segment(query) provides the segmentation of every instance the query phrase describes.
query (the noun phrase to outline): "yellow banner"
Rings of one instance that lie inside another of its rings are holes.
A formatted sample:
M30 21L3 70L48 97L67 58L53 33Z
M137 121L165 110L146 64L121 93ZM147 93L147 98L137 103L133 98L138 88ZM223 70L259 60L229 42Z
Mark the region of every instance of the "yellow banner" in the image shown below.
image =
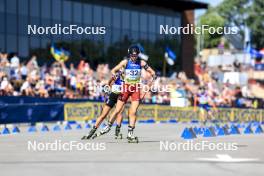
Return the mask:
M137 116L138 120L146 120L153 119L157 121L165 121L169 120L174 119L178 121L182 121L199 120L201 114L199 110L195 111L193 107L181 108L173 107L165 105L143 105L141 104L138 109ZM64 116L65 120L72 121L81 121L94 119L98 117L101 113L104 103L92 102L87 102L83 103L66 103L64 106ZM213 113L214 118L219 120L226 121L248 121L252 120L261 121L264 115L264 110L260 109L247 109L225 108L218 108L217 111ZM124 119L128 119L128 109L131 104L127 104L123 113L122 112Z
M89 120L94 118L95 116L95 108L94 108L92 103L66 103L64 106L64 116L65 120L72 121L76 121Z

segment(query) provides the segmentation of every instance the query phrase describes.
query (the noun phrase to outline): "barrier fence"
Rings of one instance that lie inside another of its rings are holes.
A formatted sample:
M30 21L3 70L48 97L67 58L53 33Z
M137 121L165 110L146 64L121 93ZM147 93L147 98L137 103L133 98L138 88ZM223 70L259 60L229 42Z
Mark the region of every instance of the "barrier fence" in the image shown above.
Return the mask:
M17 123L33 123L37 122L60 121L66 120L69 121L85 121L94 119L100 115L102 108L104 103L100 102L93 102L85 100L52 99L45 99L29 97L0 97L0 124ZM183 121L199 120L201 115L199 111L194 111L194 107L182 108L172 107L165 105L154 105L144 104L139 107L137 114L139 120L145 120L166 121L173 120L180 121L185 122ZM264 109L247 109L225 108L218 108L218 111L214 113L215 118L224 122L229 121L262 121L264 116ZM128 110L129 105L127 105L123 113L125 119L127 118Z
M199 110L195 111L193 107L181 108L173 107L165 105L150 105L144 104L139 107L137 114L138 120L146 120L165 121L174 120L179 121L183 121L199 120L201 115ZM88 102L86 103L66 103L64 107L64 114L65 120L72 121L91 120L95 118L100 115L104 103L94 103ZM214 114L215 120L220 120L224 122L231 121L262 121L264 114L264 110L260 109L247 109L225 108L218 108ZM129 105L127 105L123 113L123 117L127 118L128 111Z

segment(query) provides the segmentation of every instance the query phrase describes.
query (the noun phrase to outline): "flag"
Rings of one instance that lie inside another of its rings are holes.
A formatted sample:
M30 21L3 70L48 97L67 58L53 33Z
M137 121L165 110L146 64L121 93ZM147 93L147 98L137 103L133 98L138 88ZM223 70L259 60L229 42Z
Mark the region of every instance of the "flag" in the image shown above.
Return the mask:
M250 44L249 44L246 49L245 52L250 54L252 58L259 58L260 56L260 58L264 56L264 54L263 53L258 51L250 46Z
M166 47L165 52L166 50L165 55L165 59L169 65L174 65L174 64L176 60L176 54L168 47Z
M148 61L149 56L144 53L144 47L139 43L136 45L139 47L140 51L139 57L144 60L147 61Z
M53 44L50 49L50 51L55 60L64 62L68 60L70 53L62 48L61 49L57 49Z
M139 53L139 57L144 60L147 61L148 61L149 56L143 53Z

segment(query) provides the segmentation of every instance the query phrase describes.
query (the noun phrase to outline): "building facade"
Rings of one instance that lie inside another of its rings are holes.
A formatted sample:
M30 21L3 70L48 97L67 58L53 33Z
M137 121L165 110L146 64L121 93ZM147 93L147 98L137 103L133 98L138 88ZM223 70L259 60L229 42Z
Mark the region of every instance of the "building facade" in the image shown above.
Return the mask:
M160 35L160 25L167 25L177 27L189 23L193 23L193 9L198 8L204 8L205 4L198 3L190 1L177 1L175 2L167 0L160 1L160 0L154 2L146 0L138 1L140 0L131 1L127 0L123 1L119 0L102 0L98 1L88 0L0 0L0 49L9 52L17 52L20 57L27 57L38 50L44 49L48 49L51 44L59 42L77 43L81 41L89 41L91 43L96 44L101 43L96 46L91 45L88 49L83 42L80 43L78 51L84 51L87 57L98 57L100 56L90 54L95 47L102 47L100 52L104 53L99 57L108 57L101 60L113 62L114 58L121 58L125 53L127 47L125 43L138 43L142 44L147 54L154 57L158 64L163 58L155 58L162 57L165 45L169 45L176 53L179 56L177 62L180 69L184 69L184 63L183 59L187 59L185 55L190 55L190 47L194 48L193 36L168 35ZM74 34L70 35L60 34L46 34L42 35L28 34L28 25L33 25L45 27L49 26L53 26L58 23L62 26L76 25L84 27L89 26L103 26L107 29L104 35ZM185 47L188 47L188 52L184 51Z

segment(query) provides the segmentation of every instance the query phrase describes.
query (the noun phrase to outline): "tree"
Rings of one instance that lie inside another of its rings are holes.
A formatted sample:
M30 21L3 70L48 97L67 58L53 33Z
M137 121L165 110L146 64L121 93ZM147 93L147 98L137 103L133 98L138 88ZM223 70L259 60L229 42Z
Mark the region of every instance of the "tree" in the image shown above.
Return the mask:
M240 29L240 33L243 37L244 35L244 30L245 26L249 27L251 30L252 44L256 46L255 47L259 49L263 47L264 47L264 31L263 29L264 25L263 21L264 17L263 9L264 11L264 1L262 0L224 0L221 4L216 7L215 10L220 16L224 18L225 22L225 25L230 26L235 26L239 28Z
M248 17L246 21L247 24L251 30L252 34L251 37L252 42L256 47L256 48L260 49L264 47L264 29L263 31L264 25L264 11L263 13L264 7L264 1L262 0L254 0L253 4L252 5L248 14Z
M199 25L201 26L203 25L207 25L211 27L217 28L218 27L224 27L224 19L217 13L211 9L210 9L202 16L201 17L199 21ZM223 34L213 33L215 34L211 34L207 31L209 30L204 30L203 33L204 44L204 48L211 48L216 47L219 43Z

